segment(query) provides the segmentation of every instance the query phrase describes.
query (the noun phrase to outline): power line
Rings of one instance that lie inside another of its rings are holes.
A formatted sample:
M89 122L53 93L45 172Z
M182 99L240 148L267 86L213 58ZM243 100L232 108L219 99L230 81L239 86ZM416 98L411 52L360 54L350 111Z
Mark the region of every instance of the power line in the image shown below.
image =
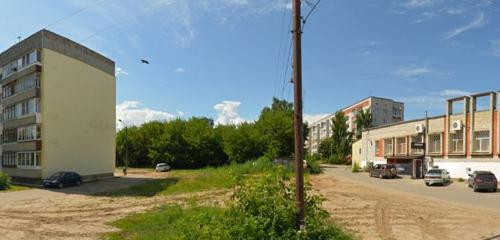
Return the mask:
M103 3L108 0L102 0L94 4L84 7L81 8L71 13L60 18L55 21L44 27L43 28L47 29L51 27L53 27L74 16L75 16L82 12L86 10L94 7L99 5Z
M317 0L317 1L313 6L311 9L303 19L302 22L303 23L301 31L303 32L306 25L308 19L314 11L318 5L321 1L322 0Z
M283 42L284 36L284 29L285 21L287 10L286 6L287 5L283 6L283 11L281 24L280 31L280 40L279 44L277 61L276 68L277 76L275 79L274 89L273 96L276 96L277 94L278 83L282 76L282 73L280 65L282 56ZM285 54L284 52L283 50L283 54Z

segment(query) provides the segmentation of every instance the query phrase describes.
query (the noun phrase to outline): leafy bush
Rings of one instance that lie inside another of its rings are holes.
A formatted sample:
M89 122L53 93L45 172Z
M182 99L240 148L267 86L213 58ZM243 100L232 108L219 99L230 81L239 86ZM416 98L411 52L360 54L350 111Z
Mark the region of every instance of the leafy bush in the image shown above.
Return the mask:
M258 178L248 178L239 182L232 198L226 202L226 207L222 208L218 206L202 206L196 205L187 207L175 206L165 206L148 213L135 214L112 224L117 227L122 229L122 231L109 234L107 239L277 239L353 239L350 235L345 233L329 219L329 214L320 207L324 199L317 195L307 195L310 185L306 186L305 206L306 210L306 230L301 232L296 230L296 223L297 211L295 205L295 197L294 186L290 184L289 175L283 167L273 167Z
M464 179L463 178L459 178L458 181L459 182L464 182Z
M10 178L7 174L0 172L0 190L8 189L10 186Z
M310 174L318 174L322 173L322 170L319 164L319 160L318 160L315 158L309 158L311 159L307 160L307 168Z
M360 172L361 170L361 168L357 162L353 163L352 171L353 173Z

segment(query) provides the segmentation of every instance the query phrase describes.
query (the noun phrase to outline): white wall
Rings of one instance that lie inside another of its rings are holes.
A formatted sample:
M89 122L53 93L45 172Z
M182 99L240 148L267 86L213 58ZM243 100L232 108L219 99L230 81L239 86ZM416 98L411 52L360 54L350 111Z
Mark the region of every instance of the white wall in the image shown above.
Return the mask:
M445 169L449 172L452 178L460 178L467 179L468 177L466 170L467 168L471 168L471 172L480 170L484 170L493 172L499 179L500 177L500 162L496 161L496 162L491 161L494 159L481 159L479 160L469 159L466 160L460 159L438 160L434 159L434 166L439 166L439 168Z

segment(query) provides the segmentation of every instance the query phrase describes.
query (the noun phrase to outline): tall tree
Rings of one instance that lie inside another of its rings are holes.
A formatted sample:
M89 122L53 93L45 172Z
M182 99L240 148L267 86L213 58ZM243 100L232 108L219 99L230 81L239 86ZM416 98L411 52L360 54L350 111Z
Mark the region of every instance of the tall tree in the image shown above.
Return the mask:
M373 118L372 114L369 109L365 109L367 110L362 110L357 113L355 122L356 124L356 137L357 139L361 139L362 135L362 132L366 129L371 127L372 126Z
M348 131L347 118L342 111L337 111L332 119L332 128L331 145L332 143L331 150L332 154L331 161L338 163L343 163L351 152L352 133Z

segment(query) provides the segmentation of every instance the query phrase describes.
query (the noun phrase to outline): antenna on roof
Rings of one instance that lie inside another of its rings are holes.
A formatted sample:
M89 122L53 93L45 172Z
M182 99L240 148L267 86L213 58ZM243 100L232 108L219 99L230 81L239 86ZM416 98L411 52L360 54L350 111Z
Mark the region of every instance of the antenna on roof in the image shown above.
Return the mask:
M18 36L17 39L19 43L21 40L21 36Z

